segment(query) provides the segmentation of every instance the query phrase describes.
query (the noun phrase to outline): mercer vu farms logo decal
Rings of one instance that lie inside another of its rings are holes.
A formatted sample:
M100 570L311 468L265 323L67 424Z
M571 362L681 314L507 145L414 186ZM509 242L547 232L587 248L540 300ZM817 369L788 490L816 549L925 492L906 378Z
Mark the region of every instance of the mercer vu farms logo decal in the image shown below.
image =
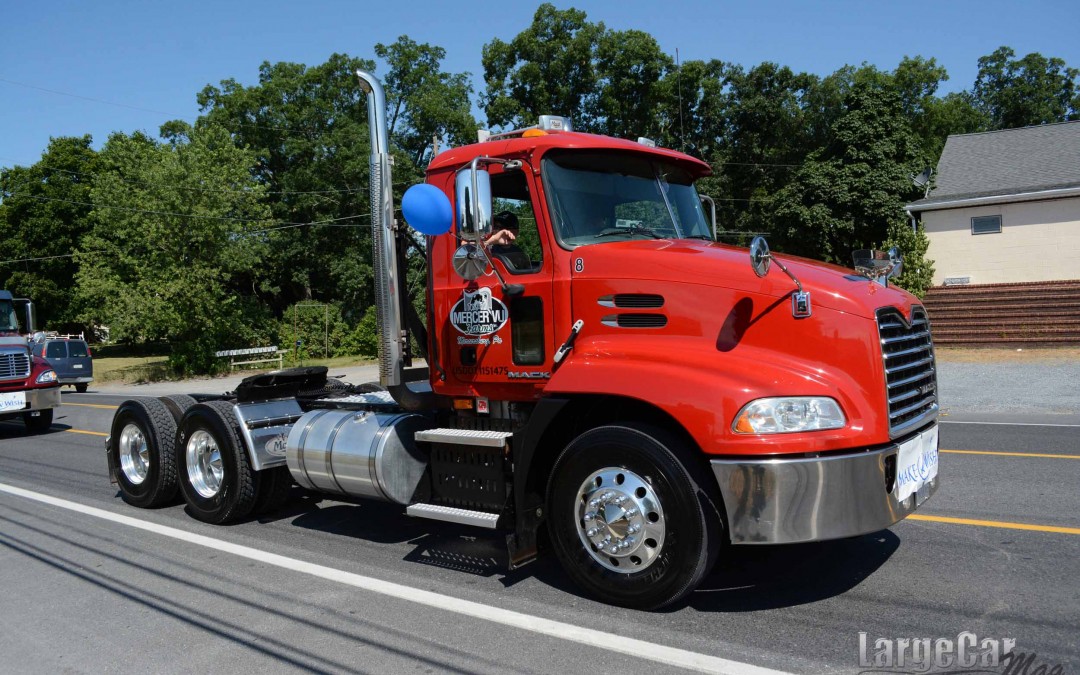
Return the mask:
M492 297L490 288L485 287L474 292L464 291L462 297L454 306L451 311L451 323L459 331L464 334L474 336L490 335L500 330L508 320L508 309L499 299Z

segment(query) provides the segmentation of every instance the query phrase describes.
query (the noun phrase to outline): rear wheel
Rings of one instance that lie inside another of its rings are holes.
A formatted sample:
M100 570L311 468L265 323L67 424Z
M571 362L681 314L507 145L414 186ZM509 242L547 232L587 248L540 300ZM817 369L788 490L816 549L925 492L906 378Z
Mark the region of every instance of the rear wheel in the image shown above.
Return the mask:
M244 518L252 511L257 496L259 477L251 468L241 440L239 426L230 403L222 400L193 405L184 415L177 434L176 461L179 468L181 491L193 517L208 523L220 524Z
M79 383L75 384L75 388L78 393L86 393L88 389L88 383Z
M158 399L168 408L176 423L178 425L188 409L197 404L197 400L188 395L179 394L159 397Z
M127 400L120 406L113 420L107 454L110 475L115 478L125 502L140 508L156 507L174 501L177 493L177 478L174 447L176 432L175 422L164 405L151 397Z
M549 485L548 524L554 550L568 575L586 591L607 603L640 609L655 609L678 601L693 591L712 567L718 554L722 528L716 497L683 441L661 429L642 425L596 427L573 440L556 462Z

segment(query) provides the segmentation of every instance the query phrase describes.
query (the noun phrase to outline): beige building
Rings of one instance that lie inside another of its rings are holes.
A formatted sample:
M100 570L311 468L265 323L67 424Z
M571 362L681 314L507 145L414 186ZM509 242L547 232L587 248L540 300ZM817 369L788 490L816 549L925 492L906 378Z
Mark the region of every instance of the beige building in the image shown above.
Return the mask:
M992 132L949 136L938 165L936 187L923 199L905 206L907 212L923 223L930 242L927 257L935 262L934 285L1007 283L1080 279L1080 121Z

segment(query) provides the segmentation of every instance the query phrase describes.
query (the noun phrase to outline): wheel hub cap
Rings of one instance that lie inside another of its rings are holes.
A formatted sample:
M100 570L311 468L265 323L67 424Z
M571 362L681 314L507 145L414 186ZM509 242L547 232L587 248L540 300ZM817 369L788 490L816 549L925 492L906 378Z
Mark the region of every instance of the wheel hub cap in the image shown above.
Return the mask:
M196 430L188 439L185 452L188 479L190 484L198 494L205 498L213 498L220 490L223 477L223 469L220 450L216 441L211 434L203 430Z
M149 452L146 439L141 429L136 424L127 424L122 431L119 440L119 455L122 471L126 479L131 483L135 485L141 484L146 478L149 466Z
M643 570L655 562L662 548L666 531L663 509L653 487L640 476L625 469L613 467L594 472L582 484L577 494L576 511L579 537L587 552L600 564L610 570L629 573Z

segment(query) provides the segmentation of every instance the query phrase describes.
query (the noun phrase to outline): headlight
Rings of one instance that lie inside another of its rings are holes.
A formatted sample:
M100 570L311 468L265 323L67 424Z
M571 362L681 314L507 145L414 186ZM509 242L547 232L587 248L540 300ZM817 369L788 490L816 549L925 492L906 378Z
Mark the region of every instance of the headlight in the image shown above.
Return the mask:
M846 422L844 415L836 401L826 397L777 397L759 399L747 404L739 413L733 425L733 430L738 433L747 434L771 434L843 428Z
M36 379L36 384L48 384L57 382L58 379L55 371L50 369L42 372Z

